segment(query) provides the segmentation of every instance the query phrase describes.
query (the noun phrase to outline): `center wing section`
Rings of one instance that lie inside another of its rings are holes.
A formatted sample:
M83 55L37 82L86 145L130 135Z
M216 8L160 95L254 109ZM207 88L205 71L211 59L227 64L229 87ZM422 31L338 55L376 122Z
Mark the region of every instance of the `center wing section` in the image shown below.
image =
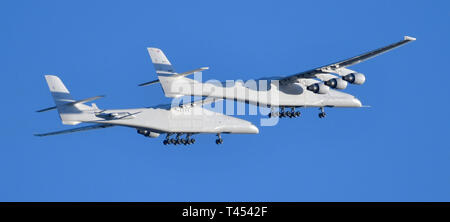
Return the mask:
M340 70L349 70L344 68L346 67L357 64L361 62L369 59L386 52L396 48L412 41L416 40L414 37L405 36L403 40L372 51L356 56L337 62L333 63L313 69L295 74L285 77L280 79L280 84L286 84L295 83L298 79L305 78L317 78L317 74L330 73L339 73Z

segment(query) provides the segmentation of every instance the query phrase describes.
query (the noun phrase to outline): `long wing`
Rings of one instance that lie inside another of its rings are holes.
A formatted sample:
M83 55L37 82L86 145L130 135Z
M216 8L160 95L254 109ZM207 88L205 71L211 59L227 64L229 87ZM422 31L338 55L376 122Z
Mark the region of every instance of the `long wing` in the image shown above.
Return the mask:
M60 134L64 134L76 132L91 130L105 128L114 126L115 125L105 124L93 124L95 125L91 125L82 127L74 128L66 130L52 132L39 134L33 134L36 136L41 136L39 137L45 136L56 135Z
M201 106L217 102L224 100L222 98L206 97L203 98L198 100L192 101L192 102L187 104L183 104L183 106L196 106L200 105Z
M405 36L403 40L386 46L366 53L356 56L337 62L306 71L302 72L280 79L280 83L285 84L293 83L297 81L297 79L304 78L316 78L317 74L333 72L339 69L347 67L356 64L396 48L412 41L416 40L414 37Z

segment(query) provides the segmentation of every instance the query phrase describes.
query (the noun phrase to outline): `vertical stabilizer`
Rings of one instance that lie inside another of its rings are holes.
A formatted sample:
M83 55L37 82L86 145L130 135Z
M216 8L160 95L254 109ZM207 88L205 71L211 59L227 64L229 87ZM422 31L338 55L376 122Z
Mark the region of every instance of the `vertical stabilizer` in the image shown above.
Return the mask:
M156 48L148 48L148 51L151 58L153 64L158 75L158 76L161 74L165 74L169 75L172 74L176 74L176 73L172 65L165 55L160 49Z
M51 75L45 75L45 78L47 82L48 86L57 107L58 106L68 102L74 102L74 101L68 90L61 80L57 76Z
M46 80L50 91L56 105L56 108L59 114L63 124L71 125L75 125L81 123L81 120L85 114L83 111L91 110L91 107L77 102L73 99L69 91L63 83L59 77L52 75L45 75Z
M174 92L176 85L175 83L179 84L178 86L191 81L190 79L186 78L182 75L178 75L175 71L172 65L165 55L161 49L155 48L147 48L153 64L155 68L157 75L165 96L170 97L176 97L181 96ZM149 83L156 82L157 81L153 81Z

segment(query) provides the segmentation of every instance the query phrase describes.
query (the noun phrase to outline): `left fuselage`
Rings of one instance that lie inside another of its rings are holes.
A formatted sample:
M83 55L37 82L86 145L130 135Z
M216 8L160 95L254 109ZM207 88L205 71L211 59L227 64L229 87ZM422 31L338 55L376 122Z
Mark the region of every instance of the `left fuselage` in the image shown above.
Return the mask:
M211 111L197 106L191 107L174 107L169 109L161 108L119 109L121 110L106 110L102 112L102 116L92 111L91 115L87 116L83 122L92 122L126 126L138 129L147 129L159 133L223 133L246 134L255 134L259 133L258 128L254 125L251 122ZM107 115L112 113L121 114L117 117Z

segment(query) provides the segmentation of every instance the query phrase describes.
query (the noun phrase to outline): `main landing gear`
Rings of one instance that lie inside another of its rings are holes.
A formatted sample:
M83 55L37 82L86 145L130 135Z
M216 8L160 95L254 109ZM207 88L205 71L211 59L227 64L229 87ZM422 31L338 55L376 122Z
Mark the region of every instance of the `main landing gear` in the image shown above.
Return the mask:
M218 145L223 143L223 139L221 137L220 133L217 134L218 139L216 139L216 144Z
M286 117L293 118L298 117L302 114L301 113L300 111L295 111L295 107L291 107L291 111L285 111L285 107L281 107L280 110L280 112L276 111L275 112L273 107L271 110L271 111L268 116L269 116L269 118L275 117L279 117L281 118Z
M324 107L320 107L321 112L318 114L319 118L325 118L326 114L324 111Z
M175 138L169 138L173 135L172 133L168 133L165 140L163 142L164 145L172 144L175 145L182 144L186 145L190 145L195 143L195 139L189 137L193 134L187 133L185 138L180 139L180 136L184 134L185 133L177 133Z

